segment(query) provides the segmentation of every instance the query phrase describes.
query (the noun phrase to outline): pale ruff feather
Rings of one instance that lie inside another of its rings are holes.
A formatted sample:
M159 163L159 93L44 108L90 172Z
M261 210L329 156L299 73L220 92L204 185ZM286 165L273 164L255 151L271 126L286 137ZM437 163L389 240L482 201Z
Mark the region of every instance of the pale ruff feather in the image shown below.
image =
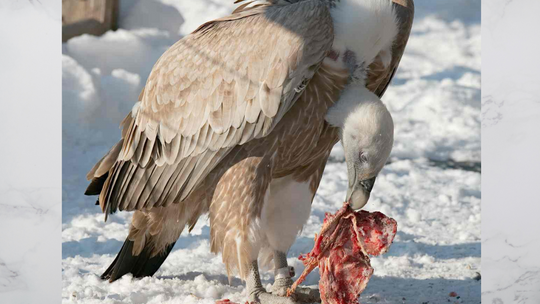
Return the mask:
M376 56L380 56L386 68L390 64L392 57L392 45L398 32L398 21L391 1L371 0L341 0L330 10L334 25L334 41L332 49L338 57L336 61L331 58L326 58L324 62L334 66L342 67L343 65L353 72L352 80L359 85L365 86L366 69L372 63Z

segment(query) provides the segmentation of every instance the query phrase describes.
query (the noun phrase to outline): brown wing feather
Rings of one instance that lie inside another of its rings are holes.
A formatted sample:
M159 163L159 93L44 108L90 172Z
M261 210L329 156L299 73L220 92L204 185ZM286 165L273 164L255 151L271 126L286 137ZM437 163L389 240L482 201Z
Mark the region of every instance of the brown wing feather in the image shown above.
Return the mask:
M383 96L398 67L407 43L411 30L414 17L414 4L413 0L393 0L395 12L399 21L398 32L392 48L392 57L391 62L386 68L383 64L379 55L369 67L367 81L366 81L368 89L380 97Z
M141 210L182 201L226 154L235 146L267 135L300 95L294 89L307 80L311 79L331 47L333 39L333 29L330 15L326 6L318 1L304 1L287 5L257 7L204 25L178 42L165 52L155 65L141 94L140 103L133 117L128 116L124 123L122 146L117 159L110 170L99 198L100 205L106 214L121 210ZM93 172L102 171L99 163Z

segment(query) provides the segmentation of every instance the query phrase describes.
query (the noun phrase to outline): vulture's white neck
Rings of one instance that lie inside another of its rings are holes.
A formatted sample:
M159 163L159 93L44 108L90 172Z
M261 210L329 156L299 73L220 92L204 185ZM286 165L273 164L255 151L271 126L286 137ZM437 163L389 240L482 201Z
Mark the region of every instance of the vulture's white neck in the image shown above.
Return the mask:
M340 0L333 3L336 5L331 8L331 13L334 23L334 34L333 55L326 59L327 63L341 65L354 71L354 78L360 79L363 85L363 80L365 76L365 70L378 54L381 54L381 58L384 64L389 65L392 57L391 48L398 31L397 24L397 19L393 9L391 0Z

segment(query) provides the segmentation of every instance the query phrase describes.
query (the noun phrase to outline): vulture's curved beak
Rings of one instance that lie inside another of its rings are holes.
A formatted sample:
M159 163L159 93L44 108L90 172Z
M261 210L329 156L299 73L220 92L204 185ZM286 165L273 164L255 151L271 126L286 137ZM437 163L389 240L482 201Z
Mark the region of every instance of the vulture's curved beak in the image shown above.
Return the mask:
M365 180L358 180L357 174L349 174L349 185L347 193L346 201L349 202L350 207L354 210L358 210L365 206L369 200L370 194L376 180L376 176L372 178Z

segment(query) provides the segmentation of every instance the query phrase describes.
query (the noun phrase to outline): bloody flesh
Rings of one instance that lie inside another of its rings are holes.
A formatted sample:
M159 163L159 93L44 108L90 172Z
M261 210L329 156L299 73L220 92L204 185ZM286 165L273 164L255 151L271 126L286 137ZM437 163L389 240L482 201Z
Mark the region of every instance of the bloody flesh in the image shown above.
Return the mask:
M315 244L310 253L298 257L306 267L301 275L288 291L290 296L296 288L315 267L319 266L320 276L319 287L322 304L345 304L358 303L358 296L365 288L373 272L368 255L379 255L385 253L391 245L397 230L397 224L395 220L379 212L372 213L365 211L354 212L347 203L334 214L327 213L320 234L315 236Z

